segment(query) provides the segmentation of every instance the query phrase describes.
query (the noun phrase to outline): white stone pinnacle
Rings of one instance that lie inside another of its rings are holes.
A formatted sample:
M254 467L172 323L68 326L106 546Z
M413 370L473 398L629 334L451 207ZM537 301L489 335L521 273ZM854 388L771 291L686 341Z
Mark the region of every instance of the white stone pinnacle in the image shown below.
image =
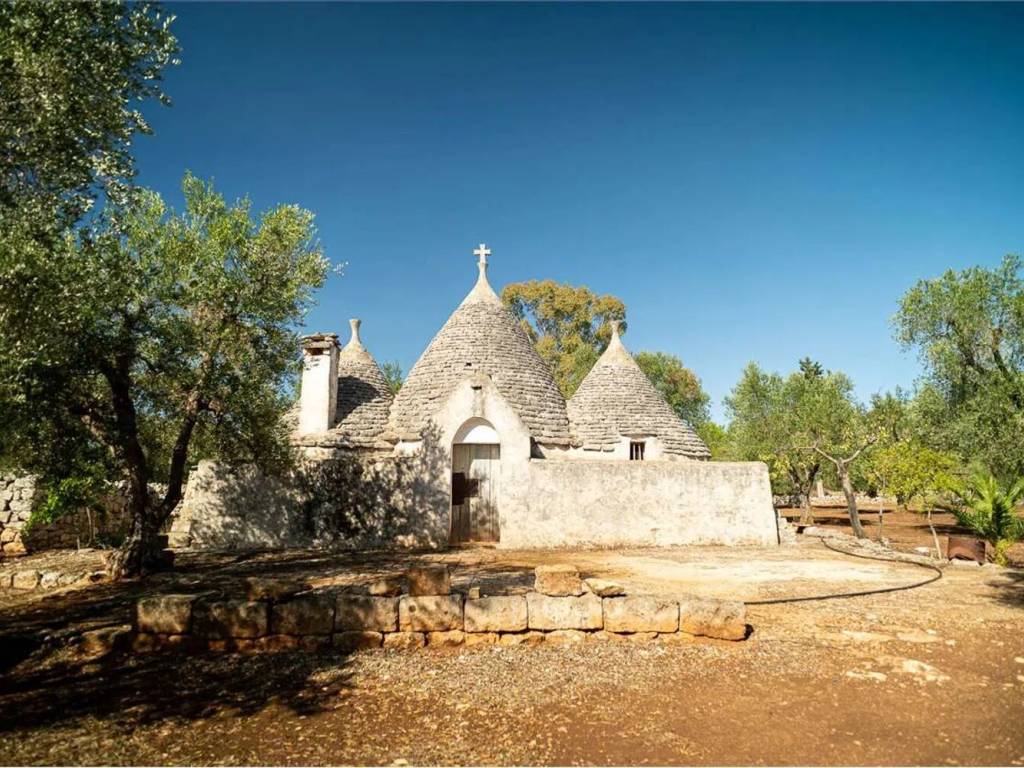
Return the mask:
M478 258L478 276L477 283L464 300L462 304L478 301L483 301L500 304L500 299L488 283L487 276L488 257L492 252L484 243L480 243L478 247L472 251Z

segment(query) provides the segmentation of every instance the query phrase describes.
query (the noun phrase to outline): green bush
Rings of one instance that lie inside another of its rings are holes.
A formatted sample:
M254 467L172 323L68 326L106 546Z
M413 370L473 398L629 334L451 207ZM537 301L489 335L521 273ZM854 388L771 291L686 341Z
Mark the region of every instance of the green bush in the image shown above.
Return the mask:
M990 472L978 472L973 475L964 487L956 491L960 503L952 509L958 521L993 546L995 563L1007 565L1007 552L1010 546L1024 538L1024 519L1015 511L1024 499L1024 478L1020 478L1004 487Z

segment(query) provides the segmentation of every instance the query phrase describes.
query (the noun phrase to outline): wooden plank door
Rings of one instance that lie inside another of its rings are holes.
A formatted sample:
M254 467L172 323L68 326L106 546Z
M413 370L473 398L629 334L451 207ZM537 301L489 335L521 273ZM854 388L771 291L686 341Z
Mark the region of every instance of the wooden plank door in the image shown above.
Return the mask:
M450 541L451 544L464 543L470 541L470 499L464 495L464 490L469 477L473 446L469 445L455 444L453 448L452 492L452 507Z
M454 544L469 542L495 542L499 540L499 529L497 504L500 463L500 446L487 444L454 444L453 449L452 490L452 512L450 542Z
M497 542L499 538L498 503L498 485L500 474L500 445L494 445L472 445L472 458L470 464L469 475L471 479L476 481L477 493L470 501L470 515L471 535L472 541L489 542Z

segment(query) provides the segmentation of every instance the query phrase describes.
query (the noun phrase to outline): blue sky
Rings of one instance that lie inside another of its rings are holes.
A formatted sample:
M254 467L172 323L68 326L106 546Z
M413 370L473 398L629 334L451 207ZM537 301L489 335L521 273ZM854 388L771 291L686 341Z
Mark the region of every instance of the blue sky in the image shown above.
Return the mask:
M288 201L315 211L322 245L333 260L348 263L344 276L330 278L307 327L347 333L347 317L362 317L364 341L380 361L397 360L406 371L473 283L475 244L489 243L493 285L545 277L616 294L628 305L628 347L675 353L701 377L721 418L721 402L748 361L786 372L805 354L852 375L861 396L914 382L920 371L914 355L898 349L889 324L900 296L918 279L974 264L995 265L1004 253L1024 251L1024 5L292 4L171 4L183 62L165 78L173 107L146 109L156 134L136 142L141 181L180 207L180 179L186 169L214 181L229 198L248 194L258 209Z

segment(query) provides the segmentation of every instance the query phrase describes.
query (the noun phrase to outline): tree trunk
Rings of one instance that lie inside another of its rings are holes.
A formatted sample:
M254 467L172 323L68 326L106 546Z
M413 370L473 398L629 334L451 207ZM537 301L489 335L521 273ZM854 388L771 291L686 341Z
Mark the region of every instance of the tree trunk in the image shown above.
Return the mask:
M159 529L154 512L148 504L148 500L143 499L143 509L139 510L133 503L129 508L131 512L132 522L129 532L119 551L115 555L111 564L111 575L115 580L140 575L152 570L159 558L158 539Z
M801 508L800 523L804 525L812 525L814 522L810 500L810 495L807 493L801 493Z
M847 502L849 516L852 528L855 536L860 539L867 538L866 534L860 520L856 502L855 494L849 474L848 465L844 462L837 462L836 465L843 492Z
M880 542L884 540L884 525L883 521L884 515L884 493L879 493L879 529L878 538Z
M942 559L941 549L938 537L932 521L932 513L931 506L926 504L927 507L926 512L926 517L928 525L933 537L933 540L936 552L937 559Z
M148 491L149 471L147 460L139 438L136 408L131 394L130 359L127 355L120 355L114 365L104 366L103 371L110 387L120 453L124 461L128 479L127 498L127 508L131 521L129 532L120 550L113 559L110 565L111 576L115 579L140 575L155 561L158 527L150 503Z

